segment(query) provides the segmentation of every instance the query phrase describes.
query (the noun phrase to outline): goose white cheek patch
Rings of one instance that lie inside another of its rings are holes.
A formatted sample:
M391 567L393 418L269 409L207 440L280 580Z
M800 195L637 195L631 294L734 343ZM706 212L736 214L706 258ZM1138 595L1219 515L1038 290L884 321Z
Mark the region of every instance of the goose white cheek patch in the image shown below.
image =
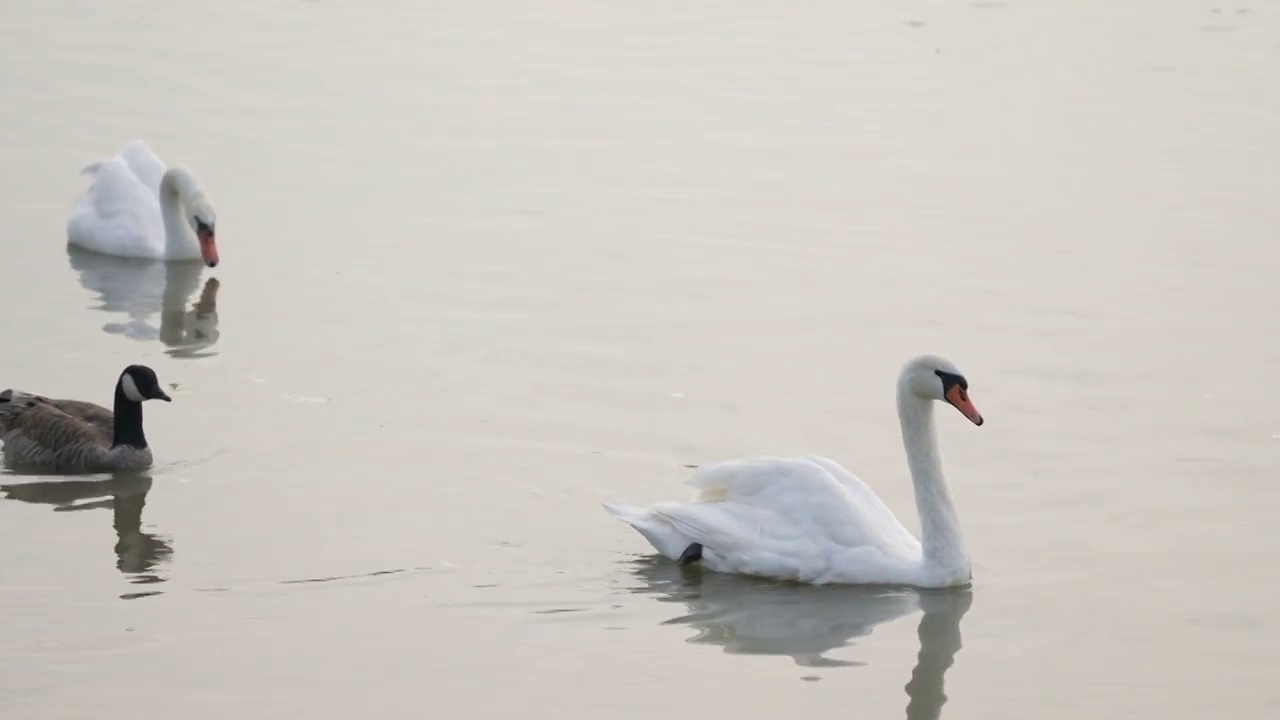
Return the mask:
M144 396L140 393L132 376L126 373L121 376L121 384L124 395L128 400L141 403L145 400Z

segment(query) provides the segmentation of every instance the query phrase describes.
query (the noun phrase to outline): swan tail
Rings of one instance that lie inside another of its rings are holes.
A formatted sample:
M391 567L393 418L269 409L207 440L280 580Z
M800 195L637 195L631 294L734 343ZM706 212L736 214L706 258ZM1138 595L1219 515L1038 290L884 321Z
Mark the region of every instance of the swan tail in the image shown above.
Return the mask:
M664 521L649 510L633 506L607 503L602 503L604 509L615 518L629 525L638 532L662 555L672 560L679 560L694 540L680 532L670 524Z
M673 528L677 533L715 549L727 550L737 546L741 538L759 534L750 532L733 516L723 511L723 505L717 503L695 502L691 503L675 502L657 503L650 512L664 524Z
M636 522L642 521L648 513L646 510L634 506L608 503L602 503L603 508L613 517L629 524Z

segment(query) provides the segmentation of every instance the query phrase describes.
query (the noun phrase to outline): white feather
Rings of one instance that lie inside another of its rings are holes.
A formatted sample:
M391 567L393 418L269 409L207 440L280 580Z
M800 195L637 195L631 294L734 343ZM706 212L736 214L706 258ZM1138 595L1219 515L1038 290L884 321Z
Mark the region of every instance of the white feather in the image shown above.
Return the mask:
M198 212L204 221L211 223L213 216L211 203L195 176L183 168L168 168L142 140L133 140L114 157L87 165L82 172L92 178L84 193L75 201L67 222L67 244L113 256L175 260L197 260L203 256L190 219Z
M123 373L120 380L123 392L126 398L130 401L140 403L145 401L146 399L139 390L134 380L130 374Z
M719 463L699 470L688 481L698 492L692 501L661 502L646 508L607 504L604 509L639 532L662 555L676 561L691 543L702 544L702 565L711 570L812 583L877 584L943 587L964 584L970 580L970 561L941 468L934 434L933 403L944 398L944 389L937 371L960 375L950 362L935 356L920 356L906 363L898 380L898 409L922 527L921 540L912 535L868 485L834 461L822 457L754 458Z

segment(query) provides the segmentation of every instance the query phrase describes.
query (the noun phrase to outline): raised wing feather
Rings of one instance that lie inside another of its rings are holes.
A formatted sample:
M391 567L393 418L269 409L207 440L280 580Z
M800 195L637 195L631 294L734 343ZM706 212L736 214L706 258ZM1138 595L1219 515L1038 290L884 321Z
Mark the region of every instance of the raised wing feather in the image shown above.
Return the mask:
M806 459L818 465L828 472L832 477L847 489L857 505L863 508L869 513L891 519L894 525L901 527L900 523L890 509L876 493L865 482L833 460L819 456L807 456Z
M666 503L655 507L674 524L688 523L688 534L697 538L710 526L742 543L758 544L767 539L788 542L815 540L845 548L875 547L894 552L910 552L919 542L905 529L889 509L864 483L826 458L804 457L800 458L761 458L723 462L701 469L687 481L700 491L694 503Z
M92 178L89 185L73 206L67 225L68 243L99 252L136 257L158 257L163 253L164 233L158 198L159 179L151 180L155 170L138 157L128 158L123 153L85 169Z
M157 196L166 167L156 154L141 139L132 141L123 148L119 156L127 165L143 186L152 192L153 196Z

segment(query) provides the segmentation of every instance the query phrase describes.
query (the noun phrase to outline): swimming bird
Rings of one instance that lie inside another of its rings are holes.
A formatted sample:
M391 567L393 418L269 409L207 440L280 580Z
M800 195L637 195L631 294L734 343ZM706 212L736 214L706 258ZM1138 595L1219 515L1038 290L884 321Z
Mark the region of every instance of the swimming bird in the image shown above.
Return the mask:
M74 203L67 222L68 244L108 255L176 261L202 260L209 268L219 264L215 230L216 218L212 203L202 184L190 170L182 167L169 167L141 140L134 140L109 159L87 165L81 172L93 178L85 191Z
M142 402L151 399L172 401L161 387L154 371L145 365L130 365L123 370L115 386L113 411L88 401L50 398L11 388L0 392L0 436L7 464L63 473L77 473L146 469L154 460L143 430Z
M942 471L934 423L934 401L951 404L978 427L985 422L970 398L968 380L949 359L923 354L904 363L897 382L897 408L922 530L920 540L910 533L869 486L831 459L815 456L792 458L762 457L723 462L697 470L687 482L697 490L690 502L661 502L646 508L604 503L607 512L637 530L662 555L681 564L699 563L709 570L818 584L877 584L935 588L962 585L971 580L971 565L953 501Z

